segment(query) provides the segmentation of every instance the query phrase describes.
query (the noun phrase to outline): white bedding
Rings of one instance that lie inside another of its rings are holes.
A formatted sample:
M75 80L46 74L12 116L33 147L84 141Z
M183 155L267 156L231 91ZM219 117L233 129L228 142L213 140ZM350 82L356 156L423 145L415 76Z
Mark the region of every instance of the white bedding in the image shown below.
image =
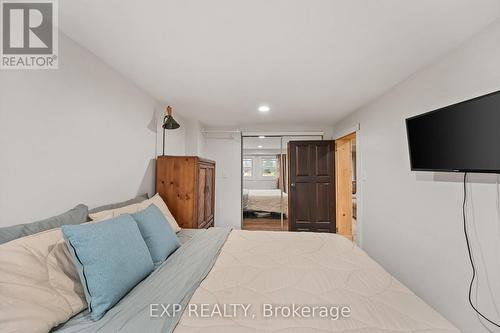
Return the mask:
M345 238L334 234L247 231L233 230L229 236L214 267L196 291L190 301L190 305L211 304L251 304L251 311L256 317L248 316L200 318L189 314L188 309L184 312L175 332L282 332L392 332L459 332L449 322L389 274L363 251ZM320 318L262 318L262 304L293 305L350 306L352 317L335 320Z
M280 213L283 206L283 213L288 216L288 197L287 193L283 193L283 198L281 195L281 189L248 189L245 193L248 191L248 197L246 201L246 205L245 210L252 211L260 211L267 212ZM280 205L282 201L283 205Z

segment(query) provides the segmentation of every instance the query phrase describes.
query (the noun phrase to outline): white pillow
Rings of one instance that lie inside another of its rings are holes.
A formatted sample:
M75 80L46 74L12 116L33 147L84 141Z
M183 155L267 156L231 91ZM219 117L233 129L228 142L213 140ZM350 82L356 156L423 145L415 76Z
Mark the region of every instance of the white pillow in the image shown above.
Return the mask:
M54 327L66 321L87 307L83 290L80 280L65 242L60 227L17 239L0 245L0 302L2 310L0 312L0 320L2 331L11 332L48 332Z
M139 203L134 204L119 208L104 211L96 213L89 214L90 218L94 221L99 221L108 219L124 214L132 214L145 209L152 204L156 205L160 210L170 224L174 232L178 233L181 229L165 203L159 194L155 194L152 198L143 201Z
M147 200L140 203L141 207L140 211L141 210L146 209L151 204L153 204L157 206L164 215L171 226L173 231L177 233L181 230L181 229L178 224L174 217L171 213L168 207L159 194L157 193L151 198Z
M137 203L119 208L112 209L89 214L89 216L94 222L108 219L124 214L132 214L137 212L142 209L140 209L140 203Z

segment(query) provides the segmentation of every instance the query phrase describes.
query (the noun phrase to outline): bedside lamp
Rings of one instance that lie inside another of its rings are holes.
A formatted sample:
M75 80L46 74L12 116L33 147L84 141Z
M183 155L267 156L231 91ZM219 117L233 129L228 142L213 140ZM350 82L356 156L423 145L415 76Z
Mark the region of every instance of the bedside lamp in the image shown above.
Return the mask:
M172 115L172 111L173 111L171 106L167 106L165 113L165 114L162 127L163 127L163 151L162 155L165 156L165 140L166 130L172 130L176 129L180 127L180 124L176 121L175 120Z

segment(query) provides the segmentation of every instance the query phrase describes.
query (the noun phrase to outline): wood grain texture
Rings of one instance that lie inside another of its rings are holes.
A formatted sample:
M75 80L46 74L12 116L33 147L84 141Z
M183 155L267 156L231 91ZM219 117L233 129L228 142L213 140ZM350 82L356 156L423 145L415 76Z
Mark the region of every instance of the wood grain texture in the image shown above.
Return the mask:
M289 182L289 230L294 231L329 232L336 232L335 197L334 141L324 140L320 141L291 141L288 145L288 150L290 163Z
M343 235L352 240L352 224L353 212L352 189L353 170L352 159L352 142L356 137L352 135L336 140L336 186L337 206L337 210L336 214L338 233Z
M215 182L215 162L195 156L159 156L157 159L156 174L156 190L166 203L181 228L205 228L214 225Z

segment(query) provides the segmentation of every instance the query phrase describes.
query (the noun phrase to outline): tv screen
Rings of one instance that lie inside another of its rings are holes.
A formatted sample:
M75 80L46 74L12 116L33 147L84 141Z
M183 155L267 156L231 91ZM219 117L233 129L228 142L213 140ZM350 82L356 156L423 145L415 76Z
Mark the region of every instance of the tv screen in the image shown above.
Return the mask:
M410 157L411 169L415 171L438 171L500 173L500 91L449 106L407 119L406 123Z

